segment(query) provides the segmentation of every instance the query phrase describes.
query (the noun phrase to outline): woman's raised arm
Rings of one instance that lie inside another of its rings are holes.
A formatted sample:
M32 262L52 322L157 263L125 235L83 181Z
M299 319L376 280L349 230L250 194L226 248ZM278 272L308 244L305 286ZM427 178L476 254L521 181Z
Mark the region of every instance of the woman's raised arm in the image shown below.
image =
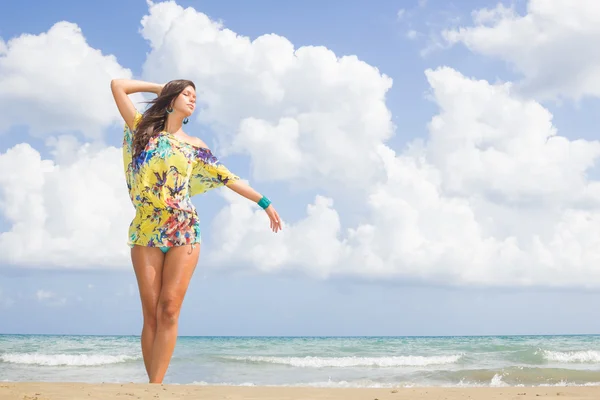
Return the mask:
M161 92L163 85L144 81L125 79L113 79L111 82L111 90L117 106L122 117L132 131L133 131L133 125L137 110L128 95L139 92L150 92L158 95Z

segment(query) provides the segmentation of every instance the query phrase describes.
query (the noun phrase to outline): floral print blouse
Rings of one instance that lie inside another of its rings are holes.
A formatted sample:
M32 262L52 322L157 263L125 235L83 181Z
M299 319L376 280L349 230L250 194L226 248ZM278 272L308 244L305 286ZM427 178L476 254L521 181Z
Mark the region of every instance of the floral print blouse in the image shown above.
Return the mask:
M199 219L190 197L227 184L240 179L219 162L209 149L188 143L165 131L151 138L145 148L135 160L132 159L133 150L132 139L134 134L125 123L123 143L123 162L128 191L136 212L135 216L129 227L129 246L137 245L155 247L169 247L200 243L200 232ZM137 112L134 121L134 132L142 118L142 114Z

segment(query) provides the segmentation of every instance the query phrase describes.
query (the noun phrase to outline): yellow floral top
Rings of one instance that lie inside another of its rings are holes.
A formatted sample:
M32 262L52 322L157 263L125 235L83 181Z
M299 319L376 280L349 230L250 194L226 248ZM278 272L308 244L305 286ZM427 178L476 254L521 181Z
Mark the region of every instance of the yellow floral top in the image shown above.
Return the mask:
M206 148L187 143L165 131L151 138L145 148L133 161L132 132L125 123L123 143L123 159L125 175L130 198L137 212L130 225L128 246L137 245L155 247L169 247L200 243L200 231L199 220L190 196L223 186L240 178L232 173ZM137 112L134 121L134 132L142 118L142 114Z

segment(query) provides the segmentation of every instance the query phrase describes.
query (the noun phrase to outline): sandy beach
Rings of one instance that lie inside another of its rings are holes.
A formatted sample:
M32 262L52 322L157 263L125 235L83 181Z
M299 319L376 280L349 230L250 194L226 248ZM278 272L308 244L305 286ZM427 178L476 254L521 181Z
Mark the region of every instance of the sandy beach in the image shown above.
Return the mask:
M302 400L306 399L323 400L465 400L541 399L558 398L567 400L592 399L600 399L600 386L586 387L516 387L494 388L427 388L369 389L276 387L201 386L195 385L164 385L103 383L99 384L75 383L19 382L2 382L0 386L0 400L78 400L83 399L96 400L119 399L159 399L168 400L183 399L276 400Z

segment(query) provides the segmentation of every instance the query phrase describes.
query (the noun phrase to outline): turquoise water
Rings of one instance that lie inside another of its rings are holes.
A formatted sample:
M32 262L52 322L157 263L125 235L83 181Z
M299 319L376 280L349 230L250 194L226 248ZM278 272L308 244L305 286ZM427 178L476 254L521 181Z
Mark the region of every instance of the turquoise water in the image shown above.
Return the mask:
M180 337L164 383L191 384L269 385L337 387L476 386L585 385L600 384L600 336L505 336L495 337ZM39 335L0 335L0 381L132 382L147 382L138 336L61 336Z

